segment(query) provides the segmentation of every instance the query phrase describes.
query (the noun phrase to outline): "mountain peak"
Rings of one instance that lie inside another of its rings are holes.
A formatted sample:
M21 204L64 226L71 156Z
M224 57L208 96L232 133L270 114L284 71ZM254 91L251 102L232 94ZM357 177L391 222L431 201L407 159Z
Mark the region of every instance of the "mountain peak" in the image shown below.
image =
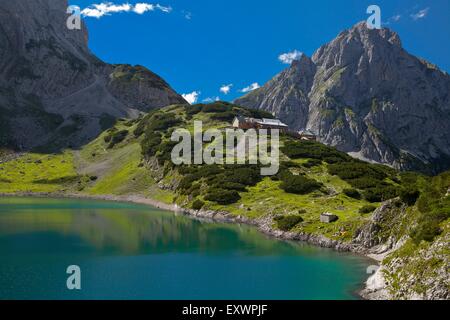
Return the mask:
M360 21L347 31L352 36L357 36L361 39L365 39L368 41L374 41L385 40L391 44L396 45L400 47L402 46L400 37L396 32L388 28L374 29L370 29L367 25L367 21Z
M325 65L326 67L330 67L336 65L344 66L353 63L358 62L362 56L371 58L375 56L386 56L386 53L394 50L402 50L401 40L397 33L387 28L377 29L369 29L366 22L359 22L351 28L343 31L333 40L319 48L313 55L312 60L315 64Z
M300 68L304 66L310 66L311 63L313 63L310 57L309 58L306 54L302 53L300 57L297 59L293 60L292 64L291 62L291 67L294 68Z

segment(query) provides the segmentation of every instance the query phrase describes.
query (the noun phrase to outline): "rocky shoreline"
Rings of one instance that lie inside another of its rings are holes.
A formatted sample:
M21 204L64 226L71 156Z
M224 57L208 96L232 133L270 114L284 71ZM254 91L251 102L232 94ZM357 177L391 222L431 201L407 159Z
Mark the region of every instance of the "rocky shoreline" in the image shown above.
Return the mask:
M227 212L220 212L209 210L197 210L182 208L175 204L168 204L145 197L132 195L128 196L100 195L90 195L74 193L36 193L23 192L12 194L4 194L0 193L0 196L43 197L60 198L101 200L117 202L127 202L131 203L149 205L159 209L176 212L198 219L213 222L244 224L256 227L262 233L281 240L306 242L311 245L335 250L341 252L349 252L364 256L374 261L374 266L379 264L388 252L384 249L369 249L361 245L353 243L345 243L341 241L332 240L322 235L315 235L306 233L286 232L280 230L274 229L270 218L251 219L241 216L233 216ZM382 268L377 267L377 271L364 283L364 288L357 293L361 298L371 300L380 300L389 299L389 295L385 287L385 282L382 273Z

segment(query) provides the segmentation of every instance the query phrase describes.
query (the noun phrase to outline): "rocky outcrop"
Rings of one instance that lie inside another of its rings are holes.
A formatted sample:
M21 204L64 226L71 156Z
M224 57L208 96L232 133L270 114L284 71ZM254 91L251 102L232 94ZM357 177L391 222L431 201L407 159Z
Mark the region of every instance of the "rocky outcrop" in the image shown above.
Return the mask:
M0 1L0 146L8 146L18 149L28 149L32 147L45 145L54 147L84 144L110 125L116 117L136 117L140 111L146 111L176 103L187 103L184 99L170 88L164 80L144 67L124 65L108 65L93 55L88 48L88 35L85 24L81 30L69 30L66 26L68 4L66 0L22 0L18 1Z
M449 267L450 263L449 259L448 248L450 241L448 233L445 233L432 243L412 253L408 251L408 244L403 244L406 248L398 247L398 251L394 251L384 259L379 269L366 281L366 287L362 290L361 294L364 298L374 300L446 300L450 299L449 280Z
M407 207L398 199L394 199L382 203L380 207L376 209L372 215L370 220L355 232L353 243L363 246L365 248L370 249L372 253L382 254L391 250L401 241L403 237L409 230L410 226L409 222L406 218L406 211Z
M384 300L388 299L397 300L446 300L450 298L449 282L450 276L448 247L450 243L449 223L447 222L443 232L432 242L423 242L419 245L413 243L409 236L410 232L415 225L415 219L413 211L402 204L397 200L391 200L382 204L373 214L369 222L362 226L356 233L352 243L367 248L367 254L381 262L379 269L367 280L365 289L360 294L365 298L375 300Z
M272 112L296 129L308 129L316 133L321 141L359 158L392 165L400 169L415 169L437 171L444 170L450 166L450 76L433 65L408 53L403 49L398 34L388 29L370 30L363 21L350 29L342 32L334 40L318 49L309 60L305 55L262 87L235 101L239 105L266 110Z
M275 114L292 127L303 128L307 126L307 115L309 111L310 100L308 96L313 84L316 67L312 60L303 54L300 59L293 62L290 68L286 69L265 85L263 89L256 90L236 101L240 105L255 109L263 109Z
M386 260L383 265L383 273L392 299L417 300L450 300L450 278L449 276L450 256L448 252L450 241L449 233L447 232L437 239L430 245L417 251L411 256L407 255L403 256L401 252Z

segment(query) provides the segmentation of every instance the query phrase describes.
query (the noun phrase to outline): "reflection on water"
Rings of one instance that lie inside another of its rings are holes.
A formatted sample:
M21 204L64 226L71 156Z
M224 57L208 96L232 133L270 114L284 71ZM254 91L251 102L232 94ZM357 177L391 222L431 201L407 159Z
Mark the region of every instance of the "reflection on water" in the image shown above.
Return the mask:
M209 298L331 298L351 298L351 292L363 280L365 263L361 258L318 248L270 239L249 226L203 222L140 205L99 201L23 198L0 198L0 298ZM90 277L91 285L75 295L52 281L63 283L62 265L74 263L84 264L84 278ZM326 281L334 278L336 288L331 291ZM141 286L144 278L155 290ZM268 289L263 296L258 290ZM114 287L109 277L114 277ZM217 274L224 278L218 280ZM321 283L327 286L320 288Z
M314 252L318 249L307 246L292 245L286 242L279 242L269 239L254 228L243 225L237 225L203 222L180 215L170 214L166 212L144 206L104 202L91 202L79 203L75 206L66 200L44 199L16 199L4 199L0 204L0 235L5 236L19 234L52 232L69 237L76 236L95 248L99 252L106 254L114 253L128 255L152 253L185 252L199 251L217 254L222 252L235 251L246 251L247 254L258 255L285 254L295 254L296 249L301 250L304 255L309 251ZM45 241L41 244L45 247L49 245ZM38 242L33 246L39 246ZM16 250L21 248L9 248Z

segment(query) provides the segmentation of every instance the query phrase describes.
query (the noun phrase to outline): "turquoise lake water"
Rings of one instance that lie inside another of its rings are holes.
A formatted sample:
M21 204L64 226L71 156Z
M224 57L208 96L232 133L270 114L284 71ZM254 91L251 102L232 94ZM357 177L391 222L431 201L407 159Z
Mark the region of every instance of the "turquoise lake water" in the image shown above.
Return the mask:
M133 204L85 200L29 198L0 198L0 299L356 299L355 293L362 285L367 276L366 269L370 262L362 257L314 247L308 245L271 239L249 226L204 222L146 206ZM81 290L68 290L66 284L67 277L66 270L69 265L78 265L81 269Z

